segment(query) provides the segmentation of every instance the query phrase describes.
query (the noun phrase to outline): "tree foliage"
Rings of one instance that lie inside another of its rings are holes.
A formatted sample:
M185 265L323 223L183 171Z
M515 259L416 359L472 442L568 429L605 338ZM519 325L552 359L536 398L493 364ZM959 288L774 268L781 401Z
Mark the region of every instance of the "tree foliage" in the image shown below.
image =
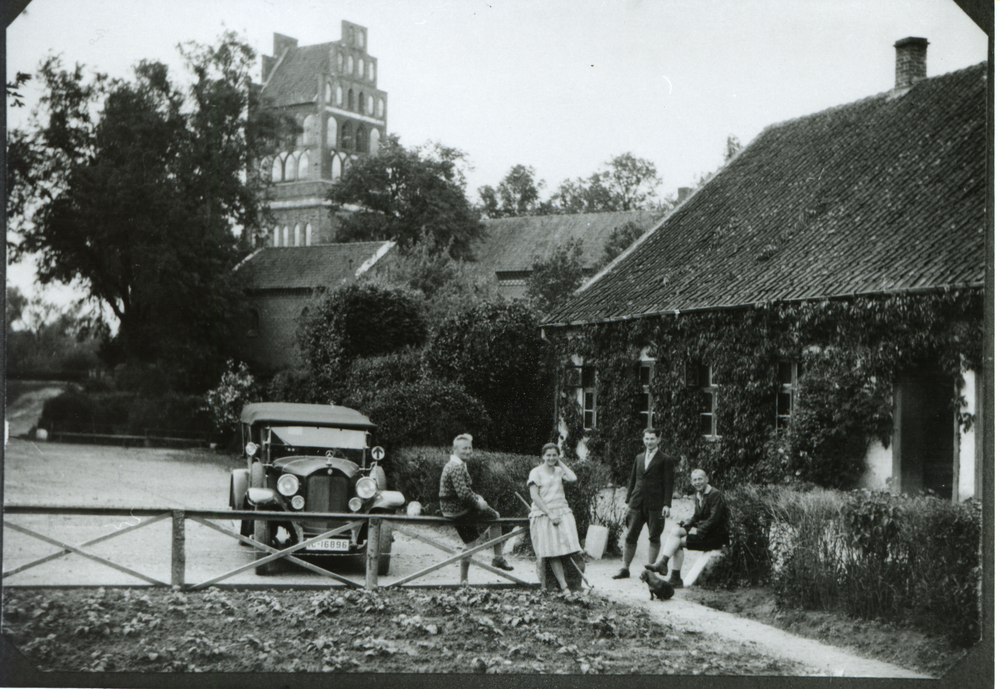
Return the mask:
M515 217L543 214L546 209L540 202L540 191L545 185L543 180L535 182L535 168L518 164L511 169L495 189L488 185L479 188L482 211L490 218Z
M548 257L535 259L532 265L531 274L527 280L526 295L531 303L542 312L548 312L565 301L581 284L585 277L582 259L582 243L580 239L572 239L565 245L560 247Z
M431 335L424 352L424 368L428 376L459 384L466 392L482 401L492 423L487 447L534 454L552 433L551 390L546 372L548 352L547 344L541 337L537 315L526 306L518 303L495 302L475 306L441 324Z
M11 168L16 169L12 225L20 240L12 250L14 258L38 253L38 279L42 284L80 280L92 297L106 304L119 322L117 339L126 360L157 364L171 373L171 386L194 391L205 390L215 379L234 343L242 296L231 269L239 259L235 230L260 228L264 212L258 192L261 180L246 172L267 142L280 135L284 120L261 107L259 91L249 80L255 52L229 32L213 47L190 44L180 50L194 79L187 91L176 85L162 63L141 61L129 82L97 74L87 78L81 65L67 71L56 56L43 61L38 75L46 91L27 131L13 133L8 150Z
M419 302L411 292L370 284L356 283L339 288L315 301L301 319L297 335L300 351L307 366L330 399L339 399L345 390L344 371L352 361L361 357L374 357L423 344L426 337L426 329L420 313Z
M570 213L582 213L636 210L656 205L655 193L661 182L654 163L630 153L623 153L606 162L602 169L585 179L565 180L556 190L549 203L555 212Z
M359 210L342 219L337 239L344 241L396 240L405 251L411 249L422 237L430 236L438 247L447 247L453 257L471 257L471 242L484 232L478 214L465 196L465 178L460 167L466 155L458 150L437 144L424 148L404 148L395 134L386 138L376 154L363 157L353 162L334 185L329 195L336 210L345 205L359 206Z
M628 220L615 227L605 242L603 249L603 255L600 261L599 267L607 265L639 239L647 229L633 220Z

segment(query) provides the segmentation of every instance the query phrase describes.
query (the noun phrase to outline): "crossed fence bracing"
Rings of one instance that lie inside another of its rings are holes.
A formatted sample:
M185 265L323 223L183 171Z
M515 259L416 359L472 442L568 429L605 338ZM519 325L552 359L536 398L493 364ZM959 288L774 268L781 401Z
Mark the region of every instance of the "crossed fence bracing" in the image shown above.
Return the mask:
M378 572L380 532L384 527L433 546L448 556L443 560L381 587L403 586L464 558L471 558L472 564L521 586L535 586L471 556L509 539L526 533L528 520L524 518L504 518L487 522L513 528L501 536L464 550L442 543L408 528L417 525L450 526L452 521L439 517L414 517L403 515L340 513L295 513L295 520L344 520L348 522L319 535L280 549L258 542L216 522L242 520L289 521L289 512L275 512L228 510L224 511L159 508L112 508L23 506L7 505L4 509L4 527L57 547L59 551L2 572L3 579L67 555L75 554L134 577L154 586L171 586L189 590L202 589L269 562L281 559L350 587L372 589L380 588ZM169 582L159 580L146 574L88 551L90 547L161 521L171 519L171 573ZM198 583L185 582L186 556L185 523L190 520L263 552L265 556ZM363 584L295 556L313 543L358 527L366 521L368 526L365 578ZM21 514L146 518L137 523L75 545L70 544L11 521L7 517Z

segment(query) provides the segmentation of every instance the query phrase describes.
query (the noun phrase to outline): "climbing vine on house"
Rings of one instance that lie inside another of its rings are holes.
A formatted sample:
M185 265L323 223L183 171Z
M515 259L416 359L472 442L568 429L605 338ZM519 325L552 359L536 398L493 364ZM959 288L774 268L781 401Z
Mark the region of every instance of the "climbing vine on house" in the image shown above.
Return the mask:
M584 437L590 454L612 466L617 481L627 481L628 459L641 450L640 435L646 423L639 411L640 396L639 357L643 351L655 361L648 391L653 400L654 424L662 429L661 447L676 454L682 472L697 466L707 469L720 487L740 482L769 483L800 480L838 488L853 486L863 473L866 449L874 439L888 447L892 432L893 382L909 371L936 370L953 378L957 393L951 403L957 416L961 405L963 372L981 368L983 339L983 290L972 289L932 294L864 297L797 303L773 303L750 308L658 316L554 332L554 340L568 372L573 354L596 368L597 421L594 430L584 431L573 375L562 375L559 398L560 412L569 430L563 444L571 449ZM779 364L796 365L795 412L780 420L775 404L782 389ZM706 390L714 394L714 437L704 436ZM704 387L710 367L712 389Z

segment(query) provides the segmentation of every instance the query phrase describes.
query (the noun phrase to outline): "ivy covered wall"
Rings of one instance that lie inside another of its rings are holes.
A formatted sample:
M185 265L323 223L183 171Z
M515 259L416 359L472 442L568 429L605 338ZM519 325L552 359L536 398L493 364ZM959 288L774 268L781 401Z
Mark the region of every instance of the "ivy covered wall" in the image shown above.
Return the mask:
M866 449L874 438L888 447L893 433L893 384L906 374L934 370L951 378L956 392L950 404L960 423L969 428L975 419L961 412L963 372L981 369L983 338L983 293L980 288L949 292L851 298L649 317L626 321L547 330L565 368L558 396L559 412L568 430L563 446L572 448L585 437L589 455L610 464L618 481L627 481L628 459L641 450L641 432L646 422L641 412L640 352L656 359L647 391L653 397L654 425L662 429L661 447L675 454L681 472L698 466L710 472L714 485L808 481L829 487L852 488L863 473ZM596 368L596 421L593 430L584 431L578 395L579 376L572 373L573 354ZM786 423L778 423L777 406L781 362L797 364L794 411ZM699 367L711 367L712 382L716 387L716 438L705 438L702 431L704 376L699 380Z

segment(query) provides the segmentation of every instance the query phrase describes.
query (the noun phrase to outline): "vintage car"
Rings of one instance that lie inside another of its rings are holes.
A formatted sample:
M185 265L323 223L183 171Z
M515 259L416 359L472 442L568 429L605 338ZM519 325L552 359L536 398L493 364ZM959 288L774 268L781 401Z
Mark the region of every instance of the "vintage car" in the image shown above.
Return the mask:
M357 410L339 406L283 403L256 403L244 406L241 415L241 429L247 468L234 470L231 475L230 504L231 509L288 512L288 521L241 520L240 533L275 548L285 548L347 523L347 519L297 519L296 513L392 513L406 501L400 492L387 490L385 471L377 462L385 455L380 447L368 447L375 424ZM322 560L316 564L331 566L346 558L363 563L367 550L368 523L364 520L363 524L343 533L317 542L295 553L297 557ZM383 522L380 531L379 574L388 574L391 558L392 531L388 522ZM270 574L276 572L282 560L257 565L257 574ZM257 560L267 557L267 552L256 550Z

